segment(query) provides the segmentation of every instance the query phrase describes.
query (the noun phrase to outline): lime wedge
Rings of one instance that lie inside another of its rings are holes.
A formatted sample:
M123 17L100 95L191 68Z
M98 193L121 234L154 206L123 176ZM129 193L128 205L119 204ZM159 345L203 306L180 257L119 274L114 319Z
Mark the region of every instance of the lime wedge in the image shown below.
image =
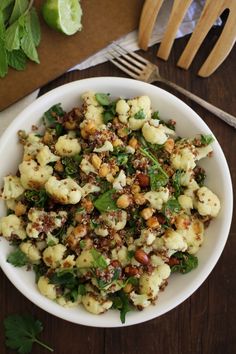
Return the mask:
M78 31L82 29L81 21L82 11L80 4L78 0L46 0L43 4L42 11L43 17L47 24L54 29L59 31L67 35L72 35Z

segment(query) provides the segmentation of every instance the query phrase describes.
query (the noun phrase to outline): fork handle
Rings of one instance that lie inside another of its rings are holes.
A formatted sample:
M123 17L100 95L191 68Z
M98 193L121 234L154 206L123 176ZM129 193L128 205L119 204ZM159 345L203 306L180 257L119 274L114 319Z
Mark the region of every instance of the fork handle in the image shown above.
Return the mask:
M222 120L224 121L233 127L236 128L236 117L222 110L208 102L196 95L183 88L178 85L163 78L160 78L158 81L162 82L173 88L192 100L196 102L203 107L217 116Z

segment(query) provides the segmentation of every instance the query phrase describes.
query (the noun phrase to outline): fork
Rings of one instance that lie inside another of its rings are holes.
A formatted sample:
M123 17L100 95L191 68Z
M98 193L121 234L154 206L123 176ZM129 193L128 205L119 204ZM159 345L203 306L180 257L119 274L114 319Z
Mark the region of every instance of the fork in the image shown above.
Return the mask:
M108 51L109 57L106 58L124 72L133 78L139 80L149 83L152 83L158 81L163 83L173 88L200 105L236 129L236 117L220 109L187 90L172 82L164 78L159 74L159 70L158 66L152 63L136 53L130 51L125 49L119 45L114 43L111 45L112 51Z

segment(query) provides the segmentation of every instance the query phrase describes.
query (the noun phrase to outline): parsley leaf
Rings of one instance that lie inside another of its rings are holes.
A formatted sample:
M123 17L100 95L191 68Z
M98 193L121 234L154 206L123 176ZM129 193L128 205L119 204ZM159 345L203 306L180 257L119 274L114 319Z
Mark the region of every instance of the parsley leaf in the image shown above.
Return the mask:
M146 117L146 115L143 109L140 109L134 116L135 119L140 120L147 118Z
M55 272L49 277L50 281L50 283L60 285L65 287L69 289L72 289L79 284L79 280L75 273L73 269L62 269L64 270L59 270Z
M168 182L168 177L166 177L166 173L165 175L162 170L158 169L155 165L149 169L149 173L151 190L153 191L157 191L160 187L165 186Z
M10 253L7 258L7 262L15 266L16 267L21 267L25 266L28 262L28 259L26 255L20 249L16 249L16 250Z
M118 209L115 201L113 198L115 191L116 190L112 189L107 191L101 195L94 201L94 205L100 212L104 212L112 210L116 210Z
M131 311L131 306L129 302L129 299L127 295L123 290L121 290L116 293L116 296L112 297L111 298L111 299L113 303L113 308L118 309L120 312L120 318L122 323L125 323L126 314L130 311Z
M4 325L6 340L6 346L13 349L17 350L19 354L26 354L31 352L33 343L35 342L53 353L53 349L48 346L44 343L37 339L37 336L42 332L43 328L42 323L38 320L34 319L31 315L10 315L4 319Z
M179 272L185 274L191 271L197 267L198 265L198 258L195 256L186 252L175 252L170 259L172 258L176 259L178 264L173 264L175 265L171 266L171 272Z
M94 264L93 264L95 268L105 268L107 267L107 263L105 259L100 252L99 252L94 248L90 250L92 256L94 260Z
M201 134L201 144L205 146L211 144L214 140L213 136L209 134L210 135L205 134Z

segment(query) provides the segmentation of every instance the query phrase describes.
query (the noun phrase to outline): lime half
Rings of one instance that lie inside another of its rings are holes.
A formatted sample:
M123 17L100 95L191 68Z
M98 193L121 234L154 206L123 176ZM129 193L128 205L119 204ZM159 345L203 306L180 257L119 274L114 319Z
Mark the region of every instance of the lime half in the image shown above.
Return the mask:
M78 0L46 0L43 4L42 11L43 17L47 24L51 27L67 35L72 35L78 31L82 29L81 21L82 11L80 4Z

